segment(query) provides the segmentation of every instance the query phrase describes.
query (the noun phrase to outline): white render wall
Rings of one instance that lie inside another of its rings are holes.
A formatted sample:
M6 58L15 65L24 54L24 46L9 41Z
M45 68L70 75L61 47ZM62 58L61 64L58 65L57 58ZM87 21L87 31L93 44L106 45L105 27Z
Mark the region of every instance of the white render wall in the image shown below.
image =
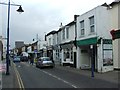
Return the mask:
M101 36L104 39L111 39L110 31L111 29L111 24L112 20L110 20L111 18L109 10L107 10L107 8L103 6L99 6L81 15L77 18L77 40L83 40L89 38L96 37L96 36L100 38ZM97 68L98 72L101 72L102 69L102 72L106 72L112 70L113 70L113 66L106 66L108 67L103 66L103 57L102 42L101 44L97 46ZM81 66L81 62L82 64L86 63L89 64L87 63L91 63L89 62L87 62L87 58L89 58L89 61L90 61L90 57L85 57L81 54L81 51L82 47L80 50L80 46L78 49L77 47L77 68L80 68ZM94 17L95 33L91 34L90 33L89 17L92 17L90 16L94 16ZM84 36L80 36L80 22L83 21L84 19L84 26L85 34ZM83 59L86 58L86 61Z
M61 43L69 42L73 40L75 40L75 25L71 25L70 27L69 25L69 38L67 40L66 35L66 27L65 30L65 38L64 40L62 34L63 32L62 31L64 30L61 30Z
M110 31L109 33L110 29L110 23L109 19L110 21L109 14L107 8L102 6L99 6L81 15L77 18L77 40L88 38L94 37L97 36L105 38L109 38L107 39L111 38ZM90 16L94 16L95 26L95 33L94 34L90 34L90 28L89 21L89 17L92 17ZM82 38L80 35L80 21L81 21L84 20L84 24L85 34Z
M57 33L53 34L53 45L56 45L57 43Z
M81 50L78 46L77 51L77 67L79 70L81 65L80 52Z
M29 53L32 52L31 46L30 45L27 49L28 54Z
M110 28L111 24L109 23L111 23L109 13L106 7L102 6L96 11L96 13L97 19L96 17L97 21L96 24L97 28L96 26L97 34L97 36L102 37L104 39L111 39L110 30Z
M69 27L69 40L74 40L75 38L75 25L73 25Z
M46 49L47 41L39 41L38 44L38 50L45 49Z
M110 17L110 21L111 19L110 24L111 22L110 26L110 30L114 29L118 29L118 5L114 5L116 6L113 6L113 8L109 10L108 10Z
M98 44L97 47L97 68L98 70L96 71L101 72L103 71L103 54L102 56L103 48L102 50L103 46L102 48L103 45L102 44ZM101 43L102 43L102 42L101 41Z
M53 45L53 35L52 34L46 37L47 41L47 44L48 46ZM49 38L51 38L51 42L49 44Z
M120 29L120 22L119 24L120 21L117 20L120 20L120 15L119 17L120 13L120 4L117 5L115 5L112 7L113 8L109 10L109 12L111 20L110 30L115 29L116 30ZM120 39L115 39L117 40L113 40L113 56L114 64L114 68L117 69L119 68L120 70ZM112 36L111 35L111 37L112 37Z
M61 33L61 43L66 43L72 41L76 40L75 39L75 24L72 24L68 26L67 25L63 27L65 28L62 27L62 30L58 33ZM62 58L61 63L61 64L65 63L69 63L73 64L73 61L71 61L71 58L67 58L66 57L66 61L64 61L64 53L65 49L62 48L61 55L61 60ZM67 46L69 47L65 47L71 49L72 47L72 53L73 51L76 52L76 48L73 46ZM66 28L69 27L69 37L68 38L66 37L67 33L67 32ZM63 30L65 30L65 39L63 39ZM71 53L70 52L70 57L71 57ZM73 57L73 54L72 55Z
M118 55L118 40L117 39L113 41L113 56L114 64L114 68L118 68L118 58L119 60Z
M119 57L118 62L118 67L120 70L120 37L118 40L118 59ZM120 3L118 6L118 17L119 15L118 20L118 29L120 29Z
M22 47L22 52L25 52L25 47Z
M118 67L116 67L120 69L120 39L118 39Z
M94 16L95 20L97 19L96 18L95 9L93 9L81 15L77 18L77 40L89 38L95 36L96 36L96 34L92 35L90 35L90 31L89 22L89 17ZM85 35L81 37L80 34L81 36L80 31L80 22L83 21L84 19L84 25ZM96 28L95 31L96 33ZM96 20L95 22L96 24ZM95 27L96 27L96 26L95 25Z

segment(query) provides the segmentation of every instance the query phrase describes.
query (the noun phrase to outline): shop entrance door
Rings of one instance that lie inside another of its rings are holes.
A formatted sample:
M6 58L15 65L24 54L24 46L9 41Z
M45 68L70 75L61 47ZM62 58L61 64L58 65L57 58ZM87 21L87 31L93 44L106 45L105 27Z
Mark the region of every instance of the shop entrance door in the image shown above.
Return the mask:
M76 69L76 59L77 55L76 57L76 52L74 52L74 66Z

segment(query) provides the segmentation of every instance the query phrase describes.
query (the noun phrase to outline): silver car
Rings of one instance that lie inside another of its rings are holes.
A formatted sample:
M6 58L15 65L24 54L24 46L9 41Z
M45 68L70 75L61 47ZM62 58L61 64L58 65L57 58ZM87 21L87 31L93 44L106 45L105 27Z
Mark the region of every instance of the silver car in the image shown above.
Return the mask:
M42 68L45 67L52 67L52 69L55 65L53 60L49 60L51 59L48 57L41 57L37 60L36 65L36 67Z
M14 56L13 61L14 62L20 62L20 56Z

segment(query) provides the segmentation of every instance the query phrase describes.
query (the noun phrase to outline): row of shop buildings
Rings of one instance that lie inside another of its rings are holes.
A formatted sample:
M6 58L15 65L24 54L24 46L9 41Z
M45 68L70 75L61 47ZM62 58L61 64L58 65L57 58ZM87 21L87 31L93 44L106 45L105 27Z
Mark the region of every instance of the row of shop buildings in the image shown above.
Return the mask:
M81 69L91 69L92 65L93 65L95 71L100 72L104 72L111 71L115 69L116 69L120 70L120 46L120 31L118 34L118 38L114 40L112 40L112 35L111 37L110 31L114 29L119 31L120 27L120 0L115 0L115 1L108 5L105 3L101 5L96 7L89 11L81 15L74 15L74 20L69 23L66 25L62 25L62 22L60 27L58 30L54 30L50 32L45 35L45 41L35 40L32 44L26 45L22 47L22 51L27 51L25 52L31 53L38 56L48 56L55 61L56 64L65 65Z
M81 15L74 15L74 20L66 25L61 26L59 29L59 30L52 31L45 36L46 37L48 54L50 56L52 55L54 60L59 62L63 65L68 65L72 66L76 68L81 68L81 69L85 68L89 68L90 69L92 65L94 66L94 70L98 72L105 72L110 71L116 69L120 69L120 58L118 54L119 50L119 43L120 43L119 39L112 40L112 35L111 37L110 31L114 29L115 30L119 30L120 26L120 16L119 18L120 10L120 1L118 0L115 1L108 5L105 3L99 6L98 6L91 10Z

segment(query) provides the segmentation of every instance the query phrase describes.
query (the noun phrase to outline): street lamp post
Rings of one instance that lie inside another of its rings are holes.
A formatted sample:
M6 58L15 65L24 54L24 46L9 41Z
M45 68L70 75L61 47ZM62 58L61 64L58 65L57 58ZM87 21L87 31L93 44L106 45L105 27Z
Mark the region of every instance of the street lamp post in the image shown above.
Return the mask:
M9 31L10 17L10 7L11 5L16 6L20 6L18 10L16 11L20 12L24 12L24 9L23 11L21 5L14 4L10 4L10 0L8 2L8 4L4 3L0 3L0 4L7 5L8 5L8 16L7 20L8 18L7 23L7 48L6 61L6 75L7 75L11 74L9 72L9 66L10 62L9 57Z
M7 30L7 48L6 61L6 75L9 75L9 63L10 65L9 56L9 24L10 12L10 0L9 0L8 5L8 17Z
M93 56L94 56L93 53L94 55L93 50L93 45L90 45L91 51L91 77L94 77L94 66L93 59L94 59Z

